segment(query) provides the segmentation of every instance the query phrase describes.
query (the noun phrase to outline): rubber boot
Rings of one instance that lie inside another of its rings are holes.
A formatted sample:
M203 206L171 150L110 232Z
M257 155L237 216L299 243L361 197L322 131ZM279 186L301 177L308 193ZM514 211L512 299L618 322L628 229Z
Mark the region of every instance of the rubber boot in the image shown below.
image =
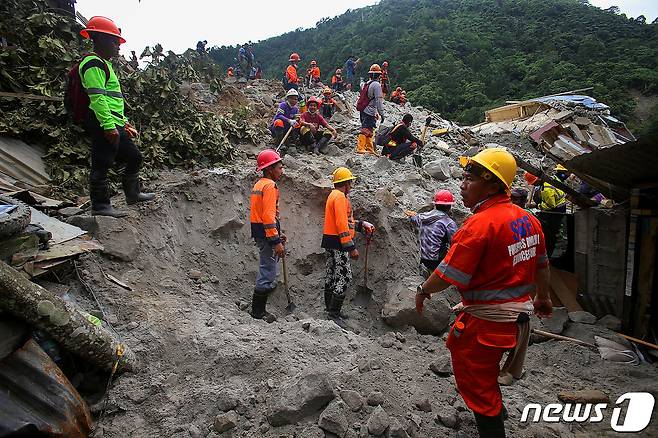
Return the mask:
M269 291L265 290L255 289L252 298L252 309L250 313L251 316L256 319L262 319L269 323L276 321L276 317L266 311L266 307Z
M371 154L376 155L377 153L375 149L374 142L374 137L372 136L368 136L370 137L366 137L365 150L365 152Z
M338 326L346 330L348 327L344 320L341 310L344 300L344 296L338 296L332 293L332 297L330 305L328 314L330 319L334 321Z
M90 180L90 184L89 188L91 201L91 214L94 215L108 216L118 218L127 216L127 212L120 210L114 209L111 204L110 197L110 187L108 179L103 179L101 180Z
M126 198L126 203L130 205L139 202L143 202L153 200L155 197L155 193L149 193L141 192L139 177L138 172L133 174L124 174L122 181L123 188Z
M506 438L505 429L502 412L499 415L492 417L482 415L475 413L474 414L477 427L480 438Z
M328 143L330 139L331 138L327 136L323 136L318 142L317 145L317 149L319 153L326 154L327 152L328 147Z
M357 145L356 152L360 154L366 153L366 144L367 140L365 135L361 134L359 134L357 138Z

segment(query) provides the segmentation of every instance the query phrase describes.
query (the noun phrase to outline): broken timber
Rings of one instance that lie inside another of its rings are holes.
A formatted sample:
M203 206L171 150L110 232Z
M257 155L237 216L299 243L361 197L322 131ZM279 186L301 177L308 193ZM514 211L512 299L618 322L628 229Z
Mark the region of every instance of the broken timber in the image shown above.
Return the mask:
M116 362L118 372L134 370L137 366L137 359L133 352L119 342L112 334L102 327L96 327L79 312L53 293L28 280L4 262L0 262L0 307L19 318L46 332L65 348L102 369L112 370ZM122 350L122 354L117 353Z
M572 188L558 180L550 177L540 170L522 159L518 155L514 155L517 165L524 170L538 177L541 181L546 182L568 194L573 202L580 207L587 208L598 205L596 202L584 196L576 191Z

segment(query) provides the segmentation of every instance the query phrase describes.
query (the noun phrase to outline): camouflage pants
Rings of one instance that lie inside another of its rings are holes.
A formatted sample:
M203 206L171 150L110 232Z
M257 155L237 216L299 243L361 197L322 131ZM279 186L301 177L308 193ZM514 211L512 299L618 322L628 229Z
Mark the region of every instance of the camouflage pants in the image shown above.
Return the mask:
M351 263L350 262L348 252L334 249L326 249L327 256L326 261L325 290L327 292L331 291L335 296L344 298L348 287L352 279Z

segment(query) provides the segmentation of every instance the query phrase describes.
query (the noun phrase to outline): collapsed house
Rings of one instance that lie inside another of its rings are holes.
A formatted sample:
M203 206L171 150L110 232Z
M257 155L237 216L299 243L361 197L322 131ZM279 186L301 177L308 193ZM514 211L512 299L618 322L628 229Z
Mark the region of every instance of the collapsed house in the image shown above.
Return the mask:
M658 330L658 292L657 245L656 238L658 231L658 134L647 135L638 140L627 128L625 124L611 115L608 106L590 97L569 92L506 105L486 112L486 121L470 128L477 134L487 136L510 135L528 140L552 162L561 164L583 181L615 203L613 208L583 208L575 212L568 222L573 239L569 264L577 276L578 298L585 308L598 316L612 314L621 319L626 333L640 338L655 341Z

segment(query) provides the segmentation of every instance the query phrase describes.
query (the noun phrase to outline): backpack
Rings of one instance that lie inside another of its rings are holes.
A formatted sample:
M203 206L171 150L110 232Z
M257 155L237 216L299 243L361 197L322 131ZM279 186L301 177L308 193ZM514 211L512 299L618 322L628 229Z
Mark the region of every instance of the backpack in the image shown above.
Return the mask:
M80 64L89 56L96 56L94 55L84 55L83 58L72 67L67 74L67 81L65 86L64 101L65 108L68 114L72 116L74 123L79 124L83 124L89 112L90 99L82 84L82 80L79 69ZM106 76L106 86L110 76L109 68L105 62L98 60L91 60L84 65L85 71L92 67L102 67Z
M356 106L357 111L362 112L370 103L372 99L369 99L368 96L369 87L372 82L373 81L368 81L363 87L360 92L360 93Z
M390 141L390 136L400 124L388 127L380 128L377 133L375 140L375 144L381 146L386 146Z

